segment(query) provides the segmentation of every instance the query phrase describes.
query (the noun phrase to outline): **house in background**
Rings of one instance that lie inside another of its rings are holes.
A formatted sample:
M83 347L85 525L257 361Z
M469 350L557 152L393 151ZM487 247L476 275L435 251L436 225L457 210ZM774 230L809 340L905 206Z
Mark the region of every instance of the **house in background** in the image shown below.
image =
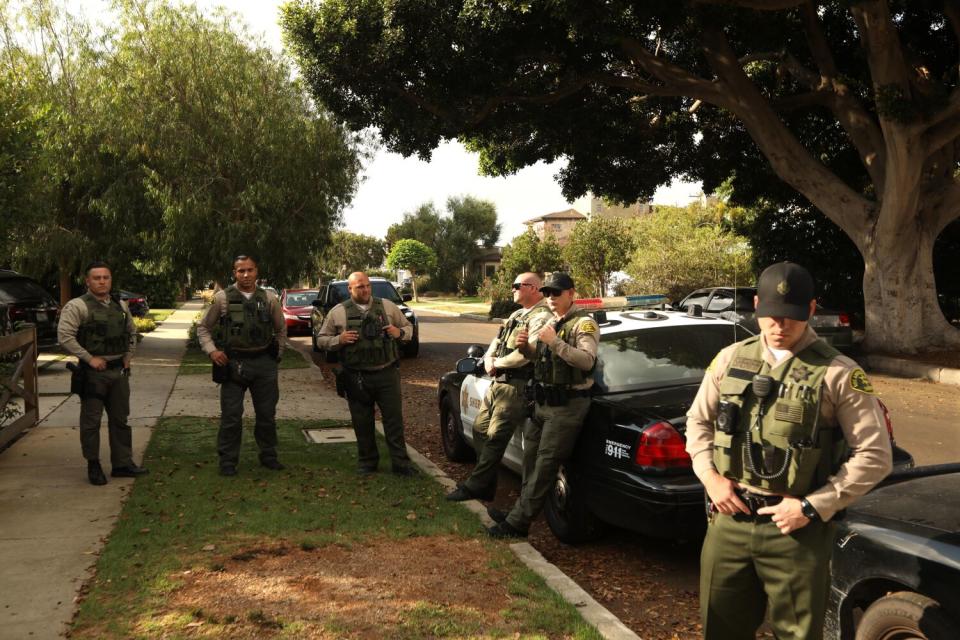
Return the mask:
M493 278L502 260L502 247L498 246L487 248L482 248L478 249L478 254L470 261L469 273L478 274L481 279L486 278Z
M577 223L587 219L587 216L572 208L567 210L546 214L523 222L542 240L551 235L561 247L567 243Z

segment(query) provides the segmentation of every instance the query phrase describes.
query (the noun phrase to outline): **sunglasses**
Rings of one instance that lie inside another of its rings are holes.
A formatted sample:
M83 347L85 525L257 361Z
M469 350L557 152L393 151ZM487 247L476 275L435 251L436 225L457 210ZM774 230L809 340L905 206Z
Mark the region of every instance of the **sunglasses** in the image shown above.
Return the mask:
M554 289L540 289L544 296L549 297L558 297L562 295L565 291Z
M513 283L511 286L513 290L518 290L523 286L533 287L536 286L530 283Z

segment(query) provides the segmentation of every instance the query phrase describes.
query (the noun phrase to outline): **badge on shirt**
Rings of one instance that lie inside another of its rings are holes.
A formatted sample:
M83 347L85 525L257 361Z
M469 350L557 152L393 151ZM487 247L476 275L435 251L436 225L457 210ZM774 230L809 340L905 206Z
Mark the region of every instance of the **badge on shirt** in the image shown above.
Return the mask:
M850 384L852 388L863 393L870 394L875 394L874 390L864 371L858 368L851 371L850 378Z
M585 333L595 333L598 331L598 327L596 323L591 319L587 319L580 324L580 332Z

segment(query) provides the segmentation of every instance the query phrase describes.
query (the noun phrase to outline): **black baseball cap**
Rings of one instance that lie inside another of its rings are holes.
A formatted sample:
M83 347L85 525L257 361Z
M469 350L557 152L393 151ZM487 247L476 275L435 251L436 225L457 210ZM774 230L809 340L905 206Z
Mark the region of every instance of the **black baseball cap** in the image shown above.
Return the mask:
M553 272L545 280L539 290L542 292L553 291L563 291L575 288L574 281L567 273L561 272Z
M758 303L755 314L758 317L785 317L800 321L809 321L811 299L815 298L815 285L812 276L804 267L792 262L780 262L767 267L760 276L757 289Z

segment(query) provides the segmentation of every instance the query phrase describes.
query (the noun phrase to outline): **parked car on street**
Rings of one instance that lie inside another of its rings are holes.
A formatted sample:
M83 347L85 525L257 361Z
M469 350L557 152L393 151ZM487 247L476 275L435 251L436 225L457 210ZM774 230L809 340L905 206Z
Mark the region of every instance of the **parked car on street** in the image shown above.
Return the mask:
M558 539L567 543L583 542L599 536L609 524L658 538L689 539L702 535L706 525L703 488L693 472L685 447L686 413L695 396L708 365L723 347L753 335L742 326L717 318L692 316L662 309L611 312L596 315L601 334L595 371L592 403L572 456L559 472L544 513L549 526ZM474 344L468 358L457 363L457 370L443 374L438 383L441 440L446 456L453 461L467 461L473 457L473 427L491 379L484 374L479 358L485 349ZM520 474L523 447L522 435L519 428L508 447L502 464ZM896 465L912 466L910 454L896 447Z
M145 317L149 311L149 306L148 301L145 295L140 293L135 293L123 290L119 290L119 295L122 300L126 302L132 315L138 317Z
M311 314L310 321L313 349L317 352L321 351L317 343L317 337L327 313L335 306L349 298L349 294L346 280L336 280L320 286L317 298L312 303L314 308ZM373 296L391 301L399 307L401 311L413 327L413 339L402 348L402 354L406 357L416 357L419 352L419 325L415 314L405 303L410 301L412 297L409 293L400 295L391 282L383 278L373 277L370 279ZM327 362L336 362L336 353L330 351L327 355Z
M755 316L754 297L756 293L756 287L713 287L695 290L677 304L677 309L686 313L693 305L699 305L706 316L717 317L741 324L753 333L759 333L759 327ZM854 342L848 314L828 309L818 304L815 315L810 319L810 326L816 331L817 335L836 348L841 349L850 348Z
M36 327L38 347L43 348L55 347L58 343L57 334L57 326L59 319L60 307L51 295L36 281L29 277L10 270L0 270L0 328L4 331L12 331L21 323L30 323Z
M312 302L317 299L318 289L287 289L280 295L280 301L288 335L292 335L301 333L308 334L311 328L310 317L313 310Z
M825 638L835 640L892 640L904 639L951 640L960 636L960 463L896 470L878 487L854 504L840 520L832 558L832 584L825 627Z

